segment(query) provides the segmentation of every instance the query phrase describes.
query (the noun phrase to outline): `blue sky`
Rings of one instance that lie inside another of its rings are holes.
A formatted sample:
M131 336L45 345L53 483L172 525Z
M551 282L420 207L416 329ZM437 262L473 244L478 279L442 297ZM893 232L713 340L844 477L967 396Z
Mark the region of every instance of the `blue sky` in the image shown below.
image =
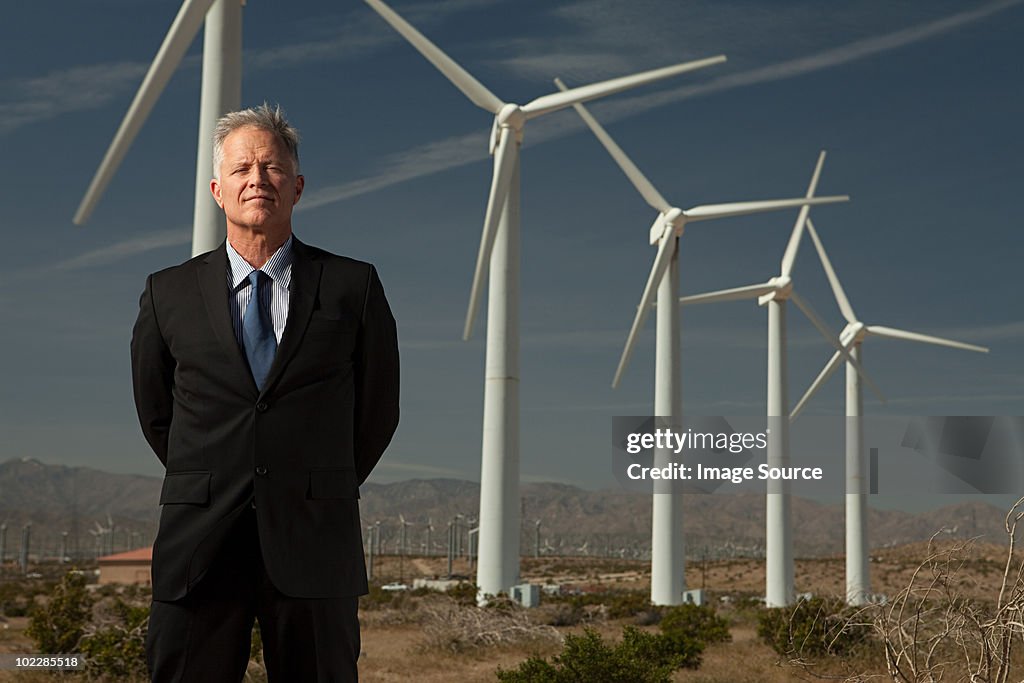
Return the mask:
M864 364L890 399L887 406L867 399L869 413L1022 415L1024 380L1019 194L1023 175L1022 2L769 2L395 0L393 6L502 99L523 103L553 90L554 75L576 85L724 52L728 63L594 103L592 111L667 199L678 205L803 195L819 149L829 151L818 194L851 194L853 201L811 213L855 309L863 320L989 345L989 356L882 340L867 345ZM10 58L0 65L0 128L5 248L0 253L0 312L5 323L0 361L0 458L27 457L125 472L160 473L134 421L127 346L145 274L188 258L202 39L195 41L86 227L72 227L71 216L175 14L177 1L97 0L54 8L24 2L8 8L0 37ZM280 102L303 133L302 159L307 191L293 220L300 239L377 264L400 325L403 371L402 426L374 481L435 476L479 478L484 324L469 343L459 341L490 179L487 139L491 121L361 2L249 0L245 10L243 103ZM610 417L653 410L653 315L620 389L609 385L654 253L646 234L654 215L571 110L529 122L523 155L522 472L524 480L557 480L588 487L610 486ZM766 312L749 301L682 312L684 410L698 414L764 414ZM682 290L687 293L760 282L777 272L794 213L689 225L682 241ZM790 327L791 402L795 402L831 352L795 312ZM838 330L841 320L808 240L803 242L794 277L797 287ZM841 415L843 388L836 376L807 412Z

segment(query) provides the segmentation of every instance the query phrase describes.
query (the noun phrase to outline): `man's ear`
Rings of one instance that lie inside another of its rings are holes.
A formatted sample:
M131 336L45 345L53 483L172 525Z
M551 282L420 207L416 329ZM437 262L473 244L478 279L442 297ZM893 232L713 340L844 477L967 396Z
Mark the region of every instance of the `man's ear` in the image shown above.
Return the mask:
M218 206L223 209L223 204L221 192L221 187L218 179L215 178L210 180L210 190L213 197Z
M304 186L304 176L299 174L296 178L295 196L293 201L293 205L297 204L302 194Z

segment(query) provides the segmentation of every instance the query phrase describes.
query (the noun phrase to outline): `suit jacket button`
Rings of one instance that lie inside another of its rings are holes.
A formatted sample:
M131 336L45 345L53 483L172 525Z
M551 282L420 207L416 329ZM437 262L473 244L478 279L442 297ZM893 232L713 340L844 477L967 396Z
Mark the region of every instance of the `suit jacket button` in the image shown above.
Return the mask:
M260 401L262 402L257 403L256 408L259 412L265 412L269 409L269 405L265 402Z
M255 471L257 475L262 476L266 475L268 471L267 467L262 465L256 467Z

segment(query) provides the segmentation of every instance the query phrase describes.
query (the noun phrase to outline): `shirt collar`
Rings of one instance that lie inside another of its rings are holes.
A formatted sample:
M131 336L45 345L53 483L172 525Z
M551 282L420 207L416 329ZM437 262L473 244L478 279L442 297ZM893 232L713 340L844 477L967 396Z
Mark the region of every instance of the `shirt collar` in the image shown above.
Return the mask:
M289 236L287 240L270 258L260 269L276 283L288 289L290 284L291 268L293 260L293 237ZM232 247L230 241L226 241L226 247L228 258L228 273L229 283L233 291L238 289L255 269Z

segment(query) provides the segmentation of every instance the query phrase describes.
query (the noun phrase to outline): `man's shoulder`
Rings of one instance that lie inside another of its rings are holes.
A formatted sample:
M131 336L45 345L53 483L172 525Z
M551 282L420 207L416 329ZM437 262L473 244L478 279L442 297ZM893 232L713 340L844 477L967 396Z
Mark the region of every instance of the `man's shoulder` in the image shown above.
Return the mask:
M327 250L304 243L297 243L297 248L303 252L306 257L312 261L318 262L322 264L326 267L365 273L374 266L371 263L352 258L347 256L336 254Z
M226 260L226 255L223 254L224 248L223 244L216 249L197 255L182 263L153 272L150 277L154 284L171 285L182 282L183 279L191 279L195 277L195 273L198 268L206 263L220 251Z

